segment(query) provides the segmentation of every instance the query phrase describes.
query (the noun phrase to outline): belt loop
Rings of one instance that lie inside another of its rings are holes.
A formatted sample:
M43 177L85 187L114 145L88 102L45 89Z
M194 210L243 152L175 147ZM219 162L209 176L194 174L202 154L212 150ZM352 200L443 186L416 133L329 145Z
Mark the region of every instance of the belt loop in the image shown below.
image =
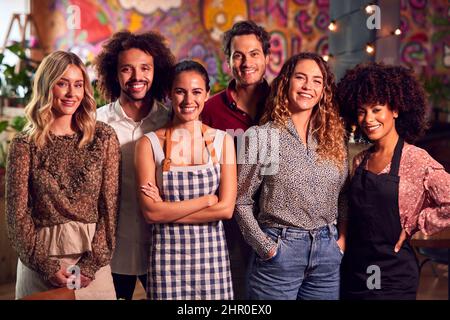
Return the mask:
M283 227L285 228L282 228L281 236L283 240L284 238L285 240L286 236L287 228Z

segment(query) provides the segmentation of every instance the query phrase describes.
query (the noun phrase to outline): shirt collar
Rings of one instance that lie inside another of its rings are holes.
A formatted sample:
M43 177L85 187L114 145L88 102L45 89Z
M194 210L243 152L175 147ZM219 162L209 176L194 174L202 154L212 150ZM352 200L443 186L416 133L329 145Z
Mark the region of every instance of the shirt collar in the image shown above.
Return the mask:
M154 100L153 105L149 112L140 122L144 122L148 119L152 119L152 116L157 113L160 109L164 109L165 111L169 112L169 107L168 107L162 103L156 100ZM126 115L120 103L119 99L117 99L114 103L114 107L113 107L117 117L118 117L118 120L125 120L129 122L136 123L133 119Z
M287 131L292 135L300 142L304 145L304 143L299 136L291 117L289 117L286 126ZM313 150L315 150L318 144L316 137L312 134L311 130L311 127L309 127L307 141L308 139L308 146L307 144L308 149Z
M232 96L232 91L236 91L236 79L232 79L229 83L225 91L226 99L226 103L228 107L234 111L236 111L245 112L238 108L236 103ZM263 82L260 84L264 87L263 88L262 92L267 93L260 97L258 104L258 110L256 122L258 122L260 118L264 111L266 98L268 97L270 91L270 87L266 79L263 79Z

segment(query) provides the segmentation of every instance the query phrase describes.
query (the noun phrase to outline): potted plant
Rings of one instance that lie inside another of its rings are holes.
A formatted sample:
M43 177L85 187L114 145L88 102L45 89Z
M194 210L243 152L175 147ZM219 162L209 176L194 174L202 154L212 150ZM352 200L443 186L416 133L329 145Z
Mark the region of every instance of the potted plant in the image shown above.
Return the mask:
M25 48L23 48L19 43L15 43L5 48L7 50L15 55L19 58L19 62L15 65L6 64L4 52L0 54L0 69L2 76L0 79L0 83L1 87L0 94L2 97L2 106L13 106L24 107L30 98L32 87L32 79L36 70L37 63L26 56Z

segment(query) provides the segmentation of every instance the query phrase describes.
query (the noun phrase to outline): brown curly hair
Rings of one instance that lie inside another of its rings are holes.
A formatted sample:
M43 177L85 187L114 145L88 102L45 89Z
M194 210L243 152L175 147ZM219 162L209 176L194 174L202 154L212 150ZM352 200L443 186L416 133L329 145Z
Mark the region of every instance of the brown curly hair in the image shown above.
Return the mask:
M359 65L348 71L338 84L337 95L337 100L340 107L341 113L347 122L348 126L357 124L357 108L366 105L372 106L375 105L387 105L390 110L397 111L399 115L395 122L395 126L398 133L403 139L409 143L413 143L424 133L428 126L426 118L426 103L424 90L420 84L415 78L413 70L400 66L385 65L378 63L367 63Z
M293 75L297 63L302 60L312 60L316 62L322 73L324 81L323 95L318 104L314 107L309 124L312 133L316 138L318 142L317 152L320 158L332 161L336 166L342 170L347 157L347 150L345 140L345 131L343 122L339 117L337 105L334 97L335 87L334 75L327 64L318 53L304 52L293 56L285 62L279 74L271 84L271 90L268 98L266 101L266 108L260 122L262 124L272 120L276 126L285 127L288 120L292 115L288 108L288 93L290 80Z
M126 50L133 48L139 49L151 55L154 61L154 76L152 85L150 91L151 96L157 100L163 101L168 91L168 77L169 71L175 63L175 58L165 43L165 38L158 33L152 31L140 34L135 34L128 31L119 31L103 44L103 50L96 58L94 63L98 77L98 82L99 88L104 98L108 101L113 101L119 98L121 90L117 77L117 69L119 53Z

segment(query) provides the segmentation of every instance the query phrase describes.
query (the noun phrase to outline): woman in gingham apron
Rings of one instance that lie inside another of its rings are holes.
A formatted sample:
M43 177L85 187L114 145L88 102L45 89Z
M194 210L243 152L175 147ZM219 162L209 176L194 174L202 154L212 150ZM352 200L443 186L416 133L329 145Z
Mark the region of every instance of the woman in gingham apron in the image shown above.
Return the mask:
M199 64L193 61L183 61L175 66L172 73L170 96L174 111L173 122L166 127L145 135L136 145L136 178L140 187L139 199L142 211L147 221L153 224L148 277L147 295L149 299L162 300L176 299L199 300L214 300L233 299L232 283L228 252L222 220L231 218L234 210L236 191L236 166L233 139L223 131L212 129L201 123L198 119L209 93L209 80L206 70Z

